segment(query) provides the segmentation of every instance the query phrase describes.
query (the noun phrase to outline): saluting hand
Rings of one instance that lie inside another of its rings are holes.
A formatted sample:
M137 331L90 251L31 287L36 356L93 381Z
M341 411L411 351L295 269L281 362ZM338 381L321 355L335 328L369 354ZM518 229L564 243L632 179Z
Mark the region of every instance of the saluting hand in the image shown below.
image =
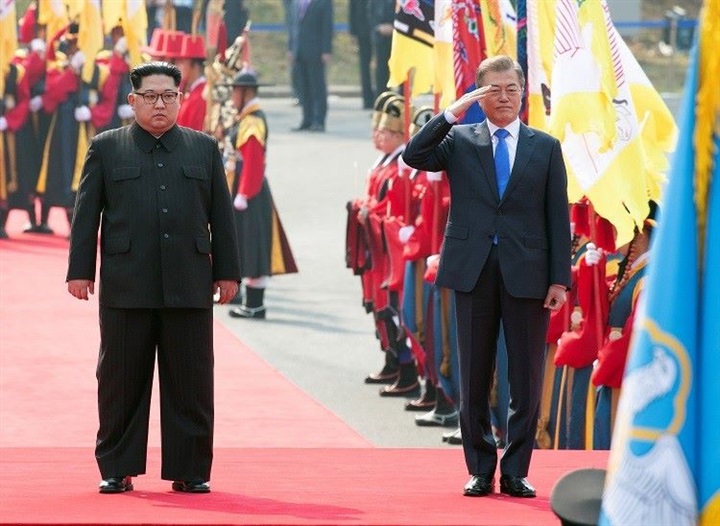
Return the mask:
M492 89L492 85L485 85L463 95L447 108L453 115L459 119L472 105L482 100L486 97L488 92Z

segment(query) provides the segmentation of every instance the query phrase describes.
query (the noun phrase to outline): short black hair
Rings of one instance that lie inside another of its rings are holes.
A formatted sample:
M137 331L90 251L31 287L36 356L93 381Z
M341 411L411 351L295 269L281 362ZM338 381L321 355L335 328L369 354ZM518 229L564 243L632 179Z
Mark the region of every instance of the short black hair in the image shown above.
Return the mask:
M156 61L141 64L134 68L130 73L130 79L133 89L136 90L140 88L142 84L142 79L151 75L165 75L170 77L174 80L175 87L179 87L181 80L181 73L178 67L168 62Z

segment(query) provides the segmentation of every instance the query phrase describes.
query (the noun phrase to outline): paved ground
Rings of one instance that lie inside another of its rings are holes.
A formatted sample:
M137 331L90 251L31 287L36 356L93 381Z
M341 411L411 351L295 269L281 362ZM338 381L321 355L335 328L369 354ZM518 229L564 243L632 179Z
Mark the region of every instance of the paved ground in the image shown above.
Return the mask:
M298 274L274 277L266 295L267 320L236 320L227 315L227 307L216 307L216 317L268 362L344 420L378 447L448 447L440 441L445 428L420 428L414 424L414 413L403 411L404 399L379 398L377 386L365 385L362 381L366 374L380 368L384 359L375 340L372 320L361 307L359 280L344 264L345 204L350 199L363 194L367 171L377 156L370 141L370 111L362 110L360 98L331 97L326 133L291 133L289 129L300 122L300 110L287 98L263 98L270 131L267 174L274 197L300 270ZM262 399L247 402L262 404Z

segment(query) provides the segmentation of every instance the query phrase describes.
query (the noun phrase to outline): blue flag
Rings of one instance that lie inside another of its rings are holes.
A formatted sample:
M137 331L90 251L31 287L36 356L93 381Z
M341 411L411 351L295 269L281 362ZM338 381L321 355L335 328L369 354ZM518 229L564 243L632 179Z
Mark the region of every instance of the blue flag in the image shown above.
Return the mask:
M680 133L658 226L650 253L651 262L623 382L599 523L603 525L645 524L682 526L720 524L720 318L720 140L715 122L720 116L718 98L706 95L716 88L717 78L702 78L701 71L718 71L720 57L716 42L703 41L702 36L694 49L685 89ZM717 5L703 9L703 21L714 18ZM710 22L715 28L706 28L709 34L717 33L717 22Z

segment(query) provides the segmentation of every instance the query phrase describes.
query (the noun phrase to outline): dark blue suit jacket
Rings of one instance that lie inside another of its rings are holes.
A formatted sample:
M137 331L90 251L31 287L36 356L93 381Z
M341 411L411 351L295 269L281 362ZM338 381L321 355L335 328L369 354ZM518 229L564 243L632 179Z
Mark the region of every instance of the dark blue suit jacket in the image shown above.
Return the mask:
M494 235L498 235L498 255L505 285L509 293L514 297L544 299L551 284L570 286L570 236L566 172L559 141L546 133L521 125L515 160L509 182L501 200L498 192L490 133L486 123L452 126L441 113L428 122L410 141L403 154L404 161L413 168L430 171L446 171L450 182L451 204L436 281L437 285L465 292L471 291L475 286L491 248Z

